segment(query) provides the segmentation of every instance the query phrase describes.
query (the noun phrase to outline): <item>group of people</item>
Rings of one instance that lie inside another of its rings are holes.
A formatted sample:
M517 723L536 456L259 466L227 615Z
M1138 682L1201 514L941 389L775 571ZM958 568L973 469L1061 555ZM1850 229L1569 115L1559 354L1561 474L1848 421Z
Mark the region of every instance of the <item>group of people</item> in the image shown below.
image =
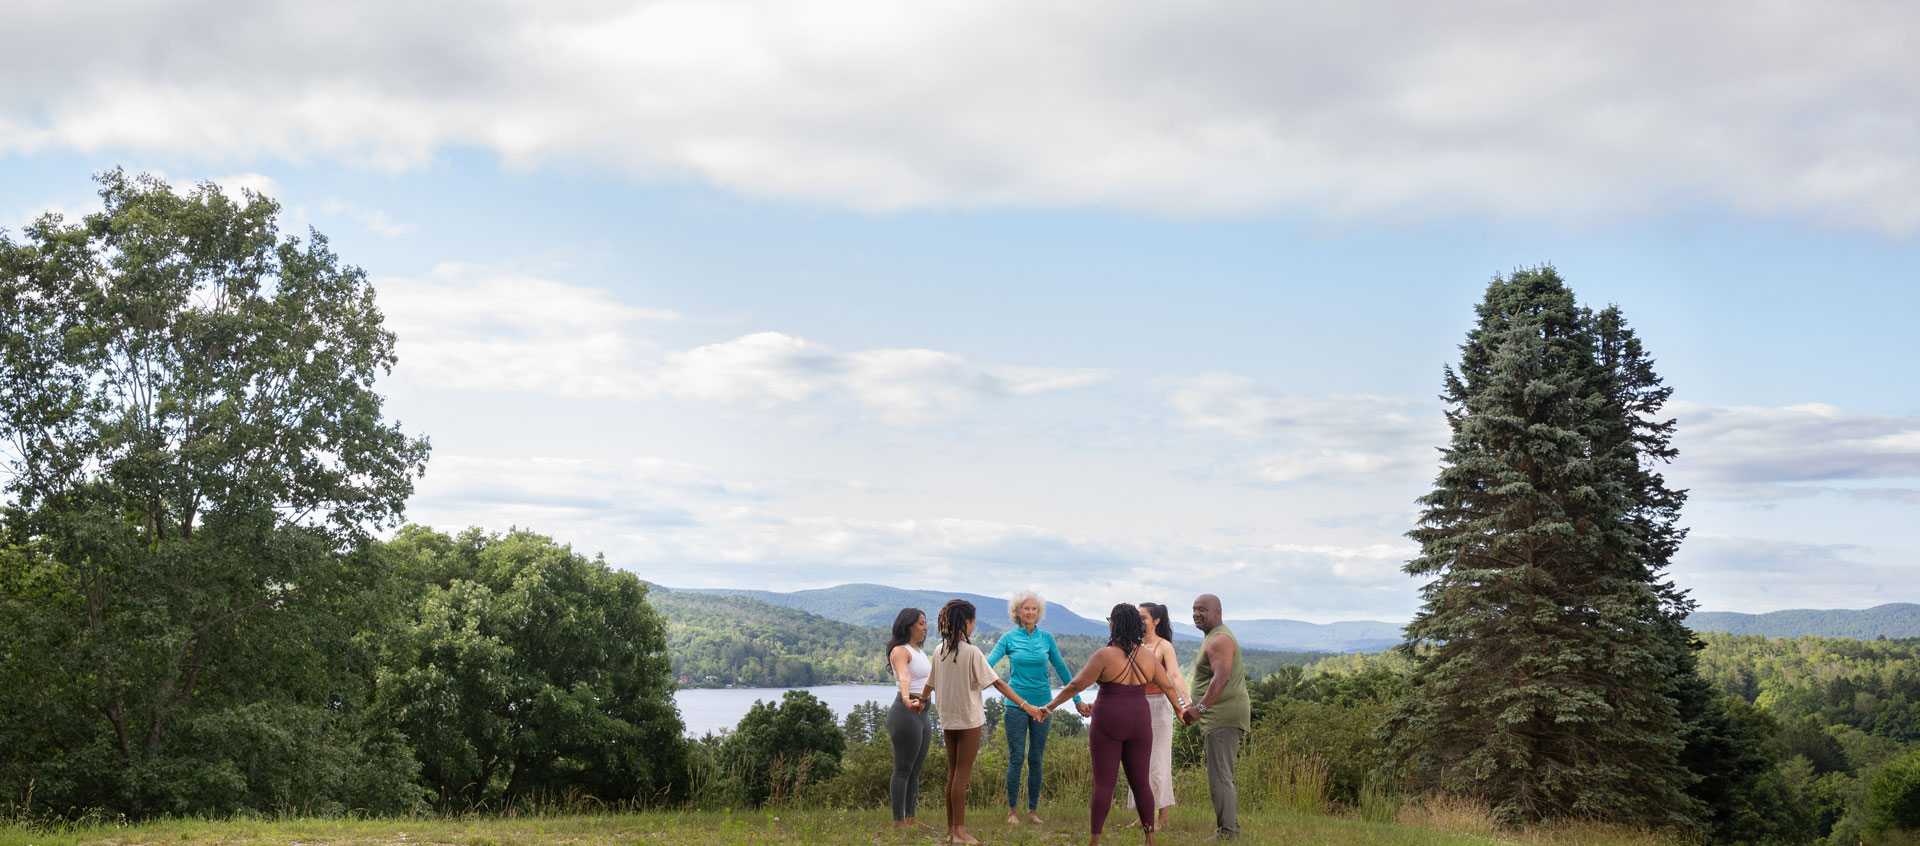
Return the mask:
M968 600L947 601L935 619L941 642L932 656L923 651L929 623L921 610L907 607L897 615L886 651L899 690L886 719L895 761L890 788L895 829L929 826L916 820L915 805L932 736L931 709L937 709L947 752L946 794L948 843L978 844L965 828L966 793L986 720L982 693L991 687L1005 697L1004 734L1010 749L1006 783L1009 824L1020 824L1020 783L1026 771L1026 821L1042 823L1037 813L1049 716L1069 701L1092 722L1089 730L1092 767L1091 843L1099 843L1119 772L1124 769L1131 789L1130 803L1150 845L1173 803L1171 746L1175 719L1201 729L1209 789L1215 812L1217 837L1230 840L1240 835L1233 775L1238 748L1252 718L1246 674L1238 642L1222 622L1220 599L1208 593L1193 601L1193 622L1205 635L1189 679L1184 678L1175 654L1167 607L1156 603L1115 604L1108 618L1110 638L1076 674L1071 674L1052 635L1040 629L1046 604L1033 592L1019 592L1008 602L1012 627L987 655L971 643L977 611ZM992 667L1008 658L1011 677L1003 680ZM1098 683L1093 705L1082 702L1079 693ZM1055 696L1048 669L1057 673L1065 687Z

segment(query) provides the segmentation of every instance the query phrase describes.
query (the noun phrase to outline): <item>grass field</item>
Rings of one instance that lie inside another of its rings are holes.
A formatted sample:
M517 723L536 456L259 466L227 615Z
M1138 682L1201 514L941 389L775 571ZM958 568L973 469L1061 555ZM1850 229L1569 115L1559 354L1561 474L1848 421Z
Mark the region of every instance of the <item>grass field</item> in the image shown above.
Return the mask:
M741 812L665 812L470 818L229 820L173 820L124 825L108 823L50 828L0 827L0 846L63 846L67 844L175 844L309 846L452 844L459 846L535 846L539 844L767 844L837 844L867 846L937 843L938 831L915 834L891 832L885 811L761 811ZM1416 814L1402 820L1416 825L1369 823L1341 817L1262 813L1242 814L1243 844L1380 844L1384 846L1444 846L1507 843L1559 846L1563 844L1657 845L1660 839L1613 831L1573 829L1496 833L1470 815ZM1042 807L1043 825L1008 826L994 809L976 809L969 814L969 831L989 846L1086 843L1087 815L1085 805ZM1203 807L1181 806L1158 841L1167 844L1200 844L1212 833L1211 811ZM1130 819L1117 810L1109 819L1103 844L1141 844L1140 833L1120 829ZM940 825L937 815L925 819Z

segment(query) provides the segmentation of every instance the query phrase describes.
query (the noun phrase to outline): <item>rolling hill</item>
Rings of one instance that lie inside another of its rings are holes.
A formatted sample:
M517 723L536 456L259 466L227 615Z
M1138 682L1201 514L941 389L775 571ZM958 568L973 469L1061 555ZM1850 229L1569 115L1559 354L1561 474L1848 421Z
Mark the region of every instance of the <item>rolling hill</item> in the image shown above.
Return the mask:
M1708 631L1732 634L1790 638L1810 635L1825 637L1871 640L1879 637L1894 638L1920 638L1920 605L1909 603L1890 603L1862 610L1835 609L1831 610L1796 609L1757 614L1730 612L1697 612L1688 617L1687 625L1697 631Z

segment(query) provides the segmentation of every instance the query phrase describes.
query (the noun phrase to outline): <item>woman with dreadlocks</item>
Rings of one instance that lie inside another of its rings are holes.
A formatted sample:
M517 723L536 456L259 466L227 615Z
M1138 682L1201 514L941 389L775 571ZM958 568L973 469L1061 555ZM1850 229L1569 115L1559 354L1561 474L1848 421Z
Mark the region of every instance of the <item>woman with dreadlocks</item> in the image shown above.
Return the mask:
M1141 648L1145 632L1139 609L1129 603L1115 605L1109 615L1110 636L1108 645L1096 651L1076 677L1045 707L1049 712L1096 682L1101 686L1093 706L1090 746L1094 786L1091 801L1091 844L1097 846L1111 803L1119 769L1124 767L1147 844L1154 844L1154 800L1150 784L1150 762L1153 740L1152 722L1144 690L1151 682L1177 710L1176 688L1159 662Z
M1043 721L1052 709L1042 710L1022 698L990 668L983 653L969 641L975 625L976 610L969 601L954 599L944 605L937 618L942 641L934 657L928 687L933 691L947 752L948 765L946 787L949 844L978 844L965 830L966 789L981 742L981 730L986 721L981 691L995 687L1006 699L1024 710L1036 721Z

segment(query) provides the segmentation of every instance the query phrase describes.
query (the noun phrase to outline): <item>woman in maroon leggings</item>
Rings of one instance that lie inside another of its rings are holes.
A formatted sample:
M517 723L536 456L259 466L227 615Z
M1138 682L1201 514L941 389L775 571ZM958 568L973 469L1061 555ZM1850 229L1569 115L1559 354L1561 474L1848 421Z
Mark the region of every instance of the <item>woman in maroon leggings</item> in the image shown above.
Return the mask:
M1144 691L1148 681L1158 686L1175 708L1174 687L1159 664L1139 649L1145 634L1137 607L1124 603L1114 606L1109 616L1110 636L1107 646L1097 651L1078 674L1046 708L1049 713L1097 681L1100 692L1094 703L1090 739L1094 786L1091 801L1091 844L1097 846L1111 802L1119 768L1125 769L1148 845L1154 844L1153 799L1149 783L1149 765L1152 747L1152 723Z

